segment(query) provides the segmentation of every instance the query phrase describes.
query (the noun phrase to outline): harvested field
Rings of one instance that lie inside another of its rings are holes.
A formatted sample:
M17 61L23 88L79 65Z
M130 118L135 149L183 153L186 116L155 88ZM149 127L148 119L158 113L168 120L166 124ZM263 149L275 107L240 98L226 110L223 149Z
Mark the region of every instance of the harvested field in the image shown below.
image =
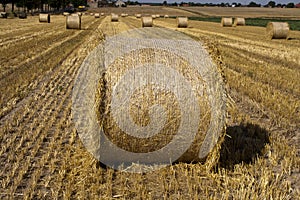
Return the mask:
M111 24L110 16L96 18L92 16L82 16L82 30L65 30L65 16L51 15L51 23L39 23L38 16L28 16L27 20L13 19L0 19L0 95L0 199L12 198L17 199L29 198L34 199L132 199L297 199L300 195L300 84L300 59L298 55L300 48L300 31L290 31L288 40L274 40L266 39L266 28L247 26L221 28L219 23L189 21L189 28L178 30L176 20L160 18L153 21L152 25L180 31L203 43L216 64L223 70L229 97L227 123L227 135L221 149L220 159L216 167L210 168L200 163L178 163L148 174L133 174L117 171L104 167L89 154L78 137L72 118L72 89L76 75L83 60L104 38L134 28L141 28L141 21L133 16L142 12L136 8L120 9L119 14L124 12L132 15ZM172 8L158 8L166 12L146 7L150 14L167 14L171 16L186 15ZM96 12L112 13L111 9L100 9Z

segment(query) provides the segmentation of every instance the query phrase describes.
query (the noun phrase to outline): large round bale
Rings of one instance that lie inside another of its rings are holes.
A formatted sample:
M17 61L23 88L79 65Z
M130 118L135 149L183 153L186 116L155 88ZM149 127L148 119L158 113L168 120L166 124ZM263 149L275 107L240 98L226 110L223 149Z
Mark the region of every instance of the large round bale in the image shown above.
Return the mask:
M169 15L164 15L164 18L169 18Z
M158 14L156 14L156 18L160 18L161 16Z
M116 40L108 40L105 48L109 53L105 59L105 68L98 83L97 92L95 96L97 120L109 141L124 151L135 153L146 153L159 152L166 148L174 146L173 150L181 152L175 160L185 162L193 162L204 161L211 164L217 159L220 145L224 137L226 110L226 97L221 73L215 64L210 60L209 55L201 45L182 33L158 28L138 30L140 32L129 31L124 37L116 36ZM145 156L145 162L156 162L162 155L158 153L154 161ZM123 159L122 155L117 155L115 159Z
M141 20L142 22L142 27L152 27L153 25L153 21L152 17L148 16L144 16L144 18L143 16Z
M177 17L177 27L180 28L187 28L188 26L188 18L186 17Z
M93 16L94 14L95 13L90 13L90 16Z
M135 14L136 18L141 18L143 16L140 14L136 14L136 16Z
M104 13L102 11L101 16L104 16Z
M75 15L70 15L66 17L66 28L69 29L81 29L81 17L78 15L73 14Z
M100 14L99 13L95 13L94 16L96 18L100 18Z
M121 13L121 17L126 17L127 15L125 13Z
M228 17L222 17L221 22L221 26L224 27L231 27L232 25L232 20L233 22L232 18Z
M271 39L287 39L288 37L289 32L290 28L288 23L286 22L269 22L267 25L266 31L267 33L267 37Z
M7 13L5 12L0 12L0 18L7 18Z
M50 22L50 14L42 13L40 13L39 16L39 22L51 23Z
M245 26L246 25L245 20L245 18L237 17L234 19L234 26Z
M118 22L118 14L112 13L111 16L111 22Z
M156 15L151 15L152 19L156 19Z

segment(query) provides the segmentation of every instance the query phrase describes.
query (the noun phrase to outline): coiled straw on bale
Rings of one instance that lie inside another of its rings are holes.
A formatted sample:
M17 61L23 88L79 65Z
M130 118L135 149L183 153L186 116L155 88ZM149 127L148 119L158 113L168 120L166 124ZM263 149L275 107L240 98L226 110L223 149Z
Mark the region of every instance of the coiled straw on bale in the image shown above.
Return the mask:
M245 18L240 18L238 17L234 19L234 26L242 26L246 25L245 20Z
M226 97L221 74L217 67L213 64L204 48L187 36L178 32L157 28L143 29L136 32L132 31L120 36L118 40L109 40L105 47L107 52L112 52L105 56L105 63L101 70L102 74L99 81L95 97L97 118L99 124L108 140L126 152L145 153L159 152L163 148L178 141L175 146L177 150L183 149L182 154L176 157L177 161L190 162L204 161L209 166L213 165L218 158L220 145L224 137L226 109ZM148 137L137 137L130 134L137 130L142 132L148 128L148 132L156 132ZM107 157L115 159L126 159L130 164L137 161L130 161L131 157L121 157L115 153L109 151ZM95 109L93 99L89 100L92 95L85 95L90 102L86 104L78 98L79 105L91 105L91 109ZM80 138L87 139L86 142L99 141L96 134L92 138L80 134ZM158 154L154 161L145 156L144 162L154 163L164 155ZM191 132L196 134L192 137L192 144L185 148L187 143L186 138L190 137ZM98 147L94 145L90 150L99 158ZM84 65L88 73L86 77L91 80L91 75L96 74ZM93 62L99 60L99 51ZM101 64L95 64L97 71ZM160 127L156 130L150 129L155 126ZM180 134L185 126L188 131L182 131L183 135ZM122 101L115 103L116 97ZM123 117L122 113L126 113L129 117ZM128 93L125 88L132 90ZM79 82L86 84L85 80ZM185 48L177 48L182 45ZM82 75L87 74L82 71ZM191 98L186 98L189 94ZM89 144L84 142L85 146Z
M100 18L100 14L99 13L95 13L94 16L96 18Z
M43 22L50 23L50 14L45 14L41 13L40 15L39 13L39 22Z
M223 17L221 21L221 26L224 27L231 27L232 25L232 18L224 17Z
M267 33L267 37L271 39L287 39L288 37L289 32L290 28L288 23L286 22L269 22L267 25L266 31Z
M111 22L118 22L118 15L113 13L111 15Z
M177 17L177 27L182 28L187 28L188 26L188 18L186 17Z
M141 22L142 20L142 27L152 27L153 25L153 21L152 17L148 16L144 16L146 17L142 17Z
M73 14L75 15L70 15L66 17L66 28L69 29L81 29L81 16L77 15Z

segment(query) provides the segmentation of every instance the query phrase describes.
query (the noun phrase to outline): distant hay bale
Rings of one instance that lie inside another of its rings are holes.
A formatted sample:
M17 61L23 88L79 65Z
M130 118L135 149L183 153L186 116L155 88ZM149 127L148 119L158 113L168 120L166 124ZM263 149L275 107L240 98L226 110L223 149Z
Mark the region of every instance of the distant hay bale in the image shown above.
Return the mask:
M63 12L63 15L66 16L70 15L70 13L68 12Z
M22 19L26 19L27 18L27 14L25 12L21 12L19 15L19 18Z
M136 14L136 16L135 14L136 18L141 18L143 16L140 14Z
M111 22L118 22L118 15L113 13L111 15Z
M158 14L157 13L156 18L160 18L160 15Z
M0 18L7 18L7 13L5 12L0 12Z
M101 13L101 16L104 16L104 13Z
M96 18L100 18L100 14L99 13L95 13L94 16Z
M40 13L39 16L39 22L51 23L50 22L50 14Z
M81 16L75 15L70 15L66 17L66 28L69 29L81 29Z
M126 14L125 13L121 13L121 17L126 17Z
M231 27L232 25L232 18L224 17L223 17L221 21L221 26L224 27Z
M164 18L169 18L169 15L164 15Z
M177 27L180 28L187 28L188 26L188 18L186 17L177 17Z
M90 16L93 16L94 14L95 13L90 13Z
M156 15L151 15L152 19L156 19Z
M245 26L246 25L245 20L245 18L236 17L234 20L234 26Z
M271 39L287 39L288 37L289 32L290 28L288 23L286 22L269 22L267 25L266 31L267 33L267 37Z
M153 21L152 17L148 16L144 16L146 17L142 17L141 22L142 20L142 27L152 27L153 25Z

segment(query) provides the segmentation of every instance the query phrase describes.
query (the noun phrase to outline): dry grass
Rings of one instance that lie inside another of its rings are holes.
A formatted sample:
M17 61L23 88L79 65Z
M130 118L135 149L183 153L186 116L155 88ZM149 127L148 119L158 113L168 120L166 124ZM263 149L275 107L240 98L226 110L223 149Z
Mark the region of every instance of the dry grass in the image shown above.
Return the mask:
M100 20L89 16L83 17L83 31L64 30L65 18L61 16L54 16L51 24L38 23L38 18L29 16L26 22L15 18L13 23L1 18L0 45L1 94L1 98L0 137L0 198L66 199L70 198L95 199L111 199L115 198L128 199L298 199L300 195L299 187L300 165L299 128L300 84L299 80L300 60L298 53L300 45L300 32L290 31L290 40L265 41L265 28L251 27L222 28L219 24L204 22L190 22L189 29L179 29L203 42L218 65L223 68L232 101L229 105L227 136L223 144L219 163L211 171L199 163L193 164L179 163L148 174L129 174L104 168L84 148L77 135L72 121L71 108L71 100L73 80L83 59L101 39L99 29L108 36L135 27L140 27L140 20L133 18L122 18L118 23L110 23L110 16ZM177 30L176 19L156 19L153 24Z

